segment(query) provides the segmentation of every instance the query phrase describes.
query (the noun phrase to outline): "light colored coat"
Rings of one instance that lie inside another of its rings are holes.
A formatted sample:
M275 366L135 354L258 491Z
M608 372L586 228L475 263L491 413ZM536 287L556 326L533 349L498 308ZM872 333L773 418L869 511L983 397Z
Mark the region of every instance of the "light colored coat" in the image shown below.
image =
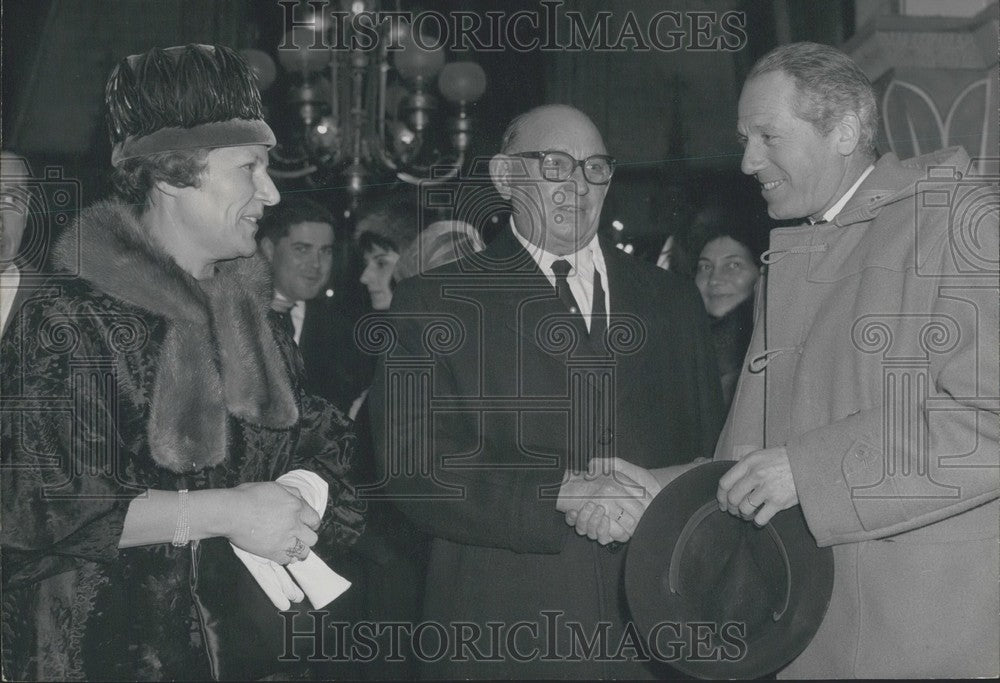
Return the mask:
M998 244L996 179L974 178L966 152L954 148L901 163L893 154L882 157L840 214L829 224L776 229L771 233L766 290L733 404L715 458L737 458L762 447L786 446L801 507L818 544L835 549L835 586L827 614L810 646L780 674L789 677L908 677L997 676L1000 610L998 545L1000 470L998 439Z

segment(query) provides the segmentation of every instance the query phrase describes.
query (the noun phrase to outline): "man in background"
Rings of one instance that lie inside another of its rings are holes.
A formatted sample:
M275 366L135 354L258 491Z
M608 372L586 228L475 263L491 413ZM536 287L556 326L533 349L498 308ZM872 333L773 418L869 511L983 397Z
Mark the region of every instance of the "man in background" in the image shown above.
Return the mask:
M358 353L353 334L354 321L336 306L333 289L328 288L333 264L335 237L335 223L332 213L320 204L308 198L292 197L265 211L258 234L260 250L271 265L275 292L272 307L285 321L286 327L300 348L305 368L305 388L309 392L327 399L347 413L370 383L372 363L368 356Z

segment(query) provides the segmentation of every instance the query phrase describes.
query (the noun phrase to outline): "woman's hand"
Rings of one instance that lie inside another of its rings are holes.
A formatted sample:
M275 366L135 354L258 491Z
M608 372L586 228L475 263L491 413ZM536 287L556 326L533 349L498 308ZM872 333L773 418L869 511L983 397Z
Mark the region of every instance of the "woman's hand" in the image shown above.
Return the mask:
M280 564L285 564L305 558L318 539L315 529L319 526L320 516L302 498L296 489L272 482L259 482L242 484L228 491L232 499L229 529L225 534L234 545L253 554L270 559Z

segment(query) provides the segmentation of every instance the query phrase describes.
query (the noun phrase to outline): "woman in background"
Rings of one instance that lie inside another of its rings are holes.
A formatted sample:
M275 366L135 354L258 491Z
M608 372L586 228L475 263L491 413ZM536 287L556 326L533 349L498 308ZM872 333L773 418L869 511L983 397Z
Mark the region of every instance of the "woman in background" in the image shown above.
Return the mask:
M413 276L482 250L485 246L478 232L468 222L447 220L436 221L419 231L419 215L416 206L404 199L396 199L359 220L357 232L357 242L366 264L359 281L368 289L373 310L389 310L395 283L405 278Z
M730 224L717 224L701 232L704 246L700 250L695 270L695 280L711 322L711 331L717 357L725 407L730 405L753 329L754 307L754 293L761 274L761 267L755 250L750 246L755 241Z
M367 288L373 310L380 311L388 310L391 303L393 288L393 274L401 254L417 237L420 219L418 206L406 188L384 198L374 209L359 220L356 232L356 241L364 259L364 267L359 281Z

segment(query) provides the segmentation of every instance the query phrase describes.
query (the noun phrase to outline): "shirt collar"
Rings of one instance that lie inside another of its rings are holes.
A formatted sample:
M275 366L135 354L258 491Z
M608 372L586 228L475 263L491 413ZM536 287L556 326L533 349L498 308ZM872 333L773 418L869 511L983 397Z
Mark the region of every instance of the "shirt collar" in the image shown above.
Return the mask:
M874 164L868 166L858 178L849 190L831 207L823 215L822 221L831 222L841 211L859 187L864 180L874 169Z
M517 240L533 258L541 270L554 286L555 282L555 277L551 269L552 262L563 258L571 263L570 277L579 276L586 281L592 281L594 269L602 276L603 281L607 283L607 272L598 237L596 234L587 245L575 253L562 256L555 255L538 246L531 243L518 232L511 216L510 223L510 228Z
M2 271L0 271L0 276L9 281L19 281L20 277L20 271L17 265L13 261Z
M18 268L14 263L10 263L4 271L0 272L0 301L0 328L4 327L11 312L13 307L13 301L20 283L20 272Z
M272 302L272 308L280 313L289 312L289 311L303 315L304 301L295 301L291 300L281 293L275 290Z

